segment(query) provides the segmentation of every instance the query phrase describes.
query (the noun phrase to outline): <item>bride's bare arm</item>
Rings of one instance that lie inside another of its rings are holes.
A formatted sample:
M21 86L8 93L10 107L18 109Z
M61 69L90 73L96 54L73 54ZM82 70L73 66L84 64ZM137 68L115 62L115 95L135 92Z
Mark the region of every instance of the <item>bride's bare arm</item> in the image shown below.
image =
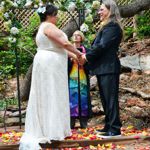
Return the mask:
M68 52L68 56L73 59L76 60L78 60L77 56L73 53L69 51Z
M77 55L77 57L79 57L83 54L75 48L65 37L63 32L54 25L53 24L49 24L51 25L47 26L44 30L45 35L50 39L52 40L65 49Z

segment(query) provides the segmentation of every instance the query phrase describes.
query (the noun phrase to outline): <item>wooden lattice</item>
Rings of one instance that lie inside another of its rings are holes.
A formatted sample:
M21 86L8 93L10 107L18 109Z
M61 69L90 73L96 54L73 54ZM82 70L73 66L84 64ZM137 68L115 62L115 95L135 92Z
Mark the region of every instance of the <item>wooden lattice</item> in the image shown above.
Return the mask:
M26 26L24 27L28 26L29 22L29 18L33 15L34 11L34 10L25 9L23 10L19 11L21 10L15 10L15 14L17 15L17 18L23 26Z
M34 10L29 9L25 9L19 10L20 9L15 9L13 13L16 15L16 19L25 27L27 27L29 23L29 18L33 15L34 11ZM6 30L4 22L5 21L0 19L0 32L5 31ZM12 11L11 9L10 11Z
M135 0L116 0L117 4L122 6L125 5L129 4Z
M123 21L121 21L123 27L133 27L133 17L129 18L125 18L121 20Z
M59 28L61 28L61 29L69 22L71 22L69 21L73 18L71 17L77 18L78 16L78 15L77 11L75 11L70 14L67 12L62 12L64 13L60 12L59 13L60 17L59 24Z
M5 30L4 23L4 22L1 18L0 21L0 32L4 31Z
M94 26L95 29L98 30L100 26L100 21L99 21L95 23Z

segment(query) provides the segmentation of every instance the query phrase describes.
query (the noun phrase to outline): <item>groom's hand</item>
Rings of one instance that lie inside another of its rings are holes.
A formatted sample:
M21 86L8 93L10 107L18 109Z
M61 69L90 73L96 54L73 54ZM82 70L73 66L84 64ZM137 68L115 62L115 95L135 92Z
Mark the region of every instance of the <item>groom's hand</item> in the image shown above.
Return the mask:
M80 65L84 65L86 61L86 57L85 54L82 54L80 58L79 59L79 63Z

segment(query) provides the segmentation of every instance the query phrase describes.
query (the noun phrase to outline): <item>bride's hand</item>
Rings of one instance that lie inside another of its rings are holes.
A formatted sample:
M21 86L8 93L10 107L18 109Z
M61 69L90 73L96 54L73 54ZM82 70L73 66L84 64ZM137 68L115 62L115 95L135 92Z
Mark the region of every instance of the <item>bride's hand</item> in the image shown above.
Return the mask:
M71 60L74 61L78 61L78 57L74 54L71 56Z
M83 53L82 53L78 50L76 48L76 55L79 60L81 58Z
M78 61L80 65L84 65L87 61L85 54L82 54Z

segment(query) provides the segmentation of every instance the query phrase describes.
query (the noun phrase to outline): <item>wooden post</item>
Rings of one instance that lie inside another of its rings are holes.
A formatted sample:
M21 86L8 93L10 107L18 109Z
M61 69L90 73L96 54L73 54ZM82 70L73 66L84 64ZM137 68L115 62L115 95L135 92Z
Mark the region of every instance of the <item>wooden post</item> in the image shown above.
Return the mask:
M137 16L136 14L133 18L133 27L134 29L133 38L136 38L137 36Z

